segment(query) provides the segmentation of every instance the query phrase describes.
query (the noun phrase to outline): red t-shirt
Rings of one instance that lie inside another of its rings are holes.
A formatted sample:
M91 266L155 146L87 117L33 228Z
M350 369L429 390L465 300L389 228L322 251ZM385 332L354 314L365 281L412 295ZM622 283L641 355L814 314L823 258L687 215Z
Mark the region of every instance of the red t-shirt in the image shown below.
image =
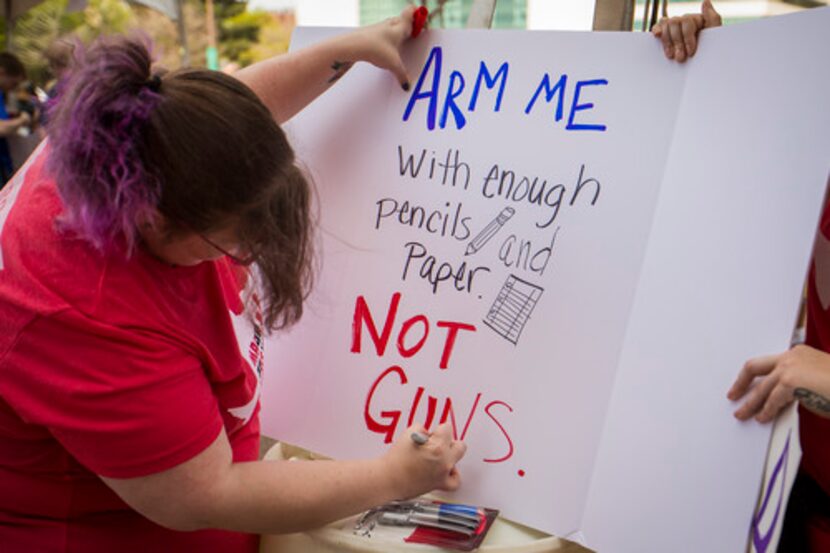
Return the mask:
M226 260L205 262L193 267L171 267L138 249L130 259L100 253L84 241L58 230L54 220L63 208L54 184L42 168L49 150L41 150L0 194L0 549L4 552L257 551L258 536L220 531L177 532L160 527L134 512L95 475L127 479L163 471L194 457L212 443L224 427L232 446L235 461L256 460L259 446L259 378L262 366L261 325L243 313L244 273Z
M806 344L826 352L830 352L830 238L830 208L825 206L815 244L813 264L810 273L808 287L808 311ZM815 480L830 498L830 419L819 416L801 407L799 412L800 439L802 450L801 468ZM814 520L810 525L811 551L830 551L830 520Z

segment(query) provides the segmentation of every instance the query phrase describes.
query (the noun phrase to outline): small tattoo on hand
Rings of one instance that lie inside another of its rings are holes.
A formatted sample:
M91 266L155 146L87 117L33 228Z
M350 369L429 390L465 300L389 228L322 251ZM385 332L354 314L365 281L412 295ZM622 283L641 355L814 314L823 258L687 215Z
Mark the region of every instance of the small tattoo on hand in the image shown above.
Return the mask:
M823 413L830 413L830 401L828 398L804 388L796 388L793 393L795 398L804 406Z

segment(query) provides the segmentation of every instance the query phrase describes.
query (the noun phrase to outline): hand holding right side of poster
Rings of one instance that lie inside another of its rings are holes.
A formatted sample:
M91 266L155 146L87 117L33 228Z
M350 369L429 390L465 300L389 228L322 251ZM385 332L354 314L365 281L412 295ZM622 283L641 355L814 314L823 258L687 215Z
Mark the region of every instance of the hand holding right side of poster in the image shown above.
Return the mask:
M470 448L460 467L463 487L452 499L499 507L505 516L562 536L579 532L589 546L603 552L743 551L748 540L770 428L735 421L725 393L746 358L788 348L830 163L830 78L823 58L830 49L830 8L704 32L697 56L683 67L665 60L655 39L643 34L579 33L427 32L406 51L413 89L404 94L389 74L357 65L337 86L299 116L289 129L300 158L307 162L318 186L323 269L303 320L291 333L269 342L263 393L263 428L267 434L340 459L378 454L409 424L448 421ZM337 31L306 28L294 41L314 42Z

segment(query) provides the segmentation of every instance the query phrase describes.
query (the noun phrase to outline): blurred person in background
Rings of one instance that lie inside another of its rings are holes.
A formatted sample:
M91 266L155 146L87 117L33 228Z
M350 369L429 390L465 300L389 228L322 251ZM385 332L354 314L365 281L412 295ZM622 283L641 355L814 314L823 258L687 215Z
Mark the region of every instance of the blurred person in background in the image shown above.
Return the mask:
M52 79L46 84L45 89L47 95L50 99L57 96L66 78L69 69L71 65L72 57L75 45L72 41L66 38L60 38L51 43L44 53Z
M15 169L12 159L7 138L16 134L21 128L30 124L33 119L28 112L18 110L14 93L27 76L24 66L16 56L8 52L0 52L0 189L11 178ZM14 105L13 110L7 111L7 104Z
M53 41L44 52L51 79L44 85L44 89L37 88L36 93L37 103L39 110L39 123L37 127L38 134L41 139L45 137L50 102L58 96L67 78L72 61L73 52L77 43L65 37Z

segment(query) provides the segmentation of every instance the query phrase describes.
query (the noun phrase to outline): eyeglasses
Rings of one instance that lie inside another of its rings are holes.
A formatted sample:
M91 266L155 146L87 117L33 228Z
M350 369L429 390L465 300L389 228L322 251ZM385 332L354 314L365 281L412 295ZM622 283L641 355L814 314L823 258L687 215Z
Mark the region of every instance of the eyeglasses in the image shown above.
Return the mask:
M255 256L251 255L244 257L240 257L229 252L225 249L217 244L202 233L197 233L200 238L208 244L228 258L234 263L241 266L249 266L255 262L256 260Z

